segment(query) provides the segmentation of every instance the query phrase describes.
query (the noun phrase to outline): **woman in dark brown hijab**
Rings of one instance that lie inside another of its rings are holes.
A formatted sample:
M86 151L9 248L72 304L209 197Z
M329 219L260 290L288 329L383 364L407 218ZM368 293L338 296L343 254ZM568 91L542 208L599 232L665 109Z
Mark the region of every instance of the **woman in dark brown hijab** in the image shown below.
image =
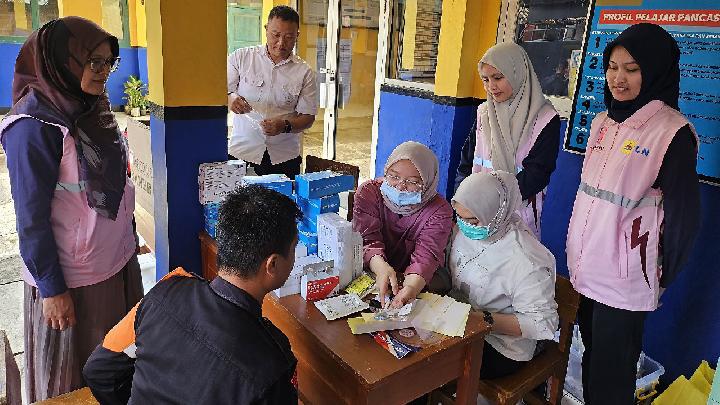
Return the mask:
M119 50L117 39L92 22L79 17L67 17L49 22L29 37L18 54L13 83L13 108L0 123L0 141L5 149L15 209L21 256L25 265L25 366L27 401L34 402L82 387L81 369L90 354L106 334L142 296L142 284L136 256L136 240L133 228L134 188L127 174L127 147L111 111L105 87L109 74L117 67Z

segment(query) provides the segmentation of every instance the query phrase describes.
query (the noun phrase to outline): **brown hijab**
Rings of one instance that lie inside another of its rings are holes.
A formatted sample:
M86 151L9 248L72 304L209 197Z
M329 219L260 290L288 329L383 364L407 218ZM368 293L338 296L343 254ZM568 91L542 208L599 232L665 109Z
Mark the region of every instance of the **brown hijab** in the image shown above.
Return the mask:
M74 138L80 159L80 178L85 184L88 205L100 214L114 220L121 202L127 176L127 147L110 109L110 104L106 93L99 96L90 95L82 91L80 84L86 63L93 51L104 41L108 41L114 56L119 56L118 40L93 22L80 17L66 17L49 22L28 37L18 54L12 88L13 106L9 115L25 114L42 119L50 117L51 121L67 127Z

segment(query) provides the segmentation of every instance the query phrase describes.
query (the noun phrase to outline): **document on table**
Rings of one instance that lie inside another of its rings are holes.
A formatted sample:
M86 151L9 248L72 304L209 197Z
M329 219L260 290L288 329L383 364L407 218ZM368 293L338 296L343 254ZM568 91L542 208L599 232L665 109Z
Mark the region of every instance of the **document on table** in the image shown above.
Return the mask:
M471 308L469 304L459 302L450 297L429 293L423 293L419 295L414 312L412 323L415 328L429 330L449 336L458 337L463 336Z

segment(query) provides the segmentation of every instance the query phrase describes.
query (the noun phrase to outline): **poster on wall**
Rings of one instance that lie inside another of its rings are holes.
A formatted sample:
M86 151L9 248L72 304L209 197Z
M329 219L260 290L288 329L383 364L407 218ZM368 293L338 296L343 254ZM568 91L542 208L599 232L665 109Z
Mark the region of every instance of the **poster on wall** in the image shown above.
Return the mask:
M602 56L605 46L630 25L643 22L658 24L671 33L677 42L681 52L680 64L681 74L679 109L695 127L700 139L697 170L702 180L720 186L720 10L718 0L696 0L691 2L680 0L596 0L591 4L578 80L573 102L573 106L564 143L565 150L584 154L592 120L598 112L605 111L603 87L605 79L603 68Z

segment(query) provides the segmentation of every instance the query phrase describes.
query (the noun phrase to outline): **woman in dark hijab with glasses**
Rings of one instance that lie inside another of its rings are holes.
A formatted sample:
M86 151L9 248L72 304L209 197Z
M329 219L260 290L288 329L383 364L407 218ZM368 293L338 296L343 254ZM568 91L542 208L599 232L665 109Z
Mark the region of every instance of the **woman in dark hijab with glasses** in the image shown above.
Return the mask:
M106 334L142 297L142 283L136 255L136 240L133 228L134 188L127 174L128 149L111 111L105 88L109 73L117 67L119 49L117 39L92 22L78 17L65 17L48 23L32 34L21 48L16 64L13 85L13 107L0 124L0 140L5 150L15 208L20 250L25 266L23 276L25 283L25 366L27 401L33 402L74 390L83 385L81 371L89 355Z
M567 238L567 255L572 284L582 297L578 314L578 321L585 349L582 363L583 393L586 404L635 404L636 364L640 355L645 316L657 308L660 294L675 278L688 258L699 227L700 204L698 178L696 171L697 135L685 116L678 110L680 71L679 67L680 51L673 37L658 25L643 23L629 27L605 48L603 58L606 80L604 91L607 111L598 114L593 121Z

